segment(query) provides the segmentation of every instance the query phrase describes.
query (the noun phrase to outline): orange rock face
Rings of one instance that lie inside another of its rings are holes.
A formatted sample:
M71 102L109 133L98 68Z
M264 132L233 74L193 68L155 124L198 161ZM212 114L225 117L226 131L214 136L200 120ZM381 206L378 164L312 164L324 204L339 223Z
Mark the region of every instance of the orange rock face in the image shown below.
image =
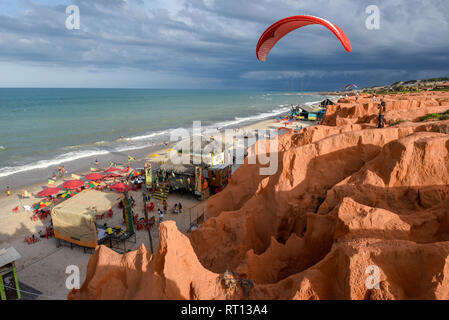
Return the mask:
M121 255L101 246L90 260L86 280L81 289L72 291L68 298L76 299L375 299L449 299L449 121L412 122L429 113L449 110L449 94L429 92L424 94L384 97L387 104L386 121L391 124L400 120L409 121L381 129L375 128L378 109L369 96L362 96L357 102L352 98L342 99L337 105L329 107L323 126L309 127L296 134L286 134L279 138L279 170L272 176L259 176L260 164L240 166L227 189L209 199L207 212L208 220L188 238L180 233L172 222L164 222L160 228L160 248L156 254L150 255L144 246L135 252Z

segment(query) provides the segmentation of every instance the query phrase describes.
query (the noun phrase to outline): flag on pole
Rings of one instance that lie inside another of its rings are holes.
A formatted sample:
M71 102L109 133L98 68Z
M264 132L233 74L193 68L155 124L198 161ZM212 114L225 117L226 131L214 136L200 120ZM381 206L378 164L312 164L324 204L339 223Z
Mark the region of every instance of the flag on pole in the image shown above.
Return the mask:
M130 156L129 154L128 156L128 161L130 162L134 162L135 160L135 158Z

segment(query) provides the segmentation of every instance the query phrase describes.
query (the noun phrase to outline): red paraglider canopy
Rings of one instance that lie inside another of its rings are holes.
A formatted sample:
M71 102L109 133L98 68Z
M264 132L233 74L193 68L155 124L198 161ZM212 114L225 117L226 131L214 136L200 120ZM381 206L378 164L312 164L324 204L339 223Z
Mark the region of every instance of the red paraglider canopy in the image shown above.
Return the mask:
M115 184L111 186L110 185L110 189L112 189L118 192L124 192L125 190L130 191L131 189L131 187L125 184L120 182L120 183Z
M92 181L96 181L100 180L104 178L104 175L97 173L92 173L87 175L86 174L85 178Z
M54 195L59 193L62 190L59 188L47 188L38 193L39 198L40 197L45 197Z
M266 59L270 51L281 38L292 31L305 26L313 24L319 24L325 26L334 33L348 52L352 52L352 47L349 39L342 29L341 29L336 25L324 19L312 16L301 15L299 16L294 16L283 19L270 26L261 36L257 45L256 52L258 59L264 62Z
M80 180L71 180L63 183L63 187L70 190L77 189L83 186L84 185L84 181Z

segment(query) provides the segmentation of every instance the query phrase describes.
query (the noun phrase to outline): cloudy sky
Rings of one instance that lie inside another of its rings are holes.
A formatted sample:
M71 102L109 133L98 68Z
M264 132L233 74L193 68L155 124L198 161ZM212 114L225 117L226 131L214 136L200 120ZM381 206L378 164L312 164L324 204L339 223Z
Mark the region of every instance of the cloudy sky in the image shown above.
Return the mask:
M449 75L449 0L316 0L312 1L288 0L0 0L0 87L91 87L136 88L198 88L299 90L303 91L340 89L350 82L363 86L392 83L396 81ZM342 28L351 40L353 52L347 53L333 34L321 25L309 26L289 34L276 45L264 63L257 60L255 50L259 37L267 27L279 19L298 14L314 15L328 19ZM72 3L80 8L81 30L68 30L65 25L66 7ZM380 8L380 30L368 30L364 24L367 18L366 7L373 4Z

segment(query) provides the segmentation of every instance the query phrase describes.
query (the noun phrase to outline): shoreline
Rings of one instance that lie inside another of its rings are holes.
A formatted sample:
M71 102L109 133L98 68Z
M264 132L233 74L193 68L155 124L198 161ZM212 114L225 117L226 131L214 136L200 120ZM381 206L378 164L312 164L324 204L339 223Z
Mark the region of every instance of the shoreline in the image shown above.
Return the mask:
M184 106L179 110L187 114L174 114L168 122L164 117L155 122L151 115L137 108L142 114L136 127L119 125L114 126L116 117L111 115L111 124L104 130L104 125L97 130L91 130L85 133L86 138L79 140L77 131L69 125L67 129L74 130L74 135L78 138L61 140L54 144L50 140L46 146L45 140L37 140L31 147L25 143L9 144L6 140L0 144L5 146L0 151L2 160L0 171L0 185L2 189L9 185L13 189L22 187L31 182L37 183L50 177L59 165L63 165L69 173L74 173L84 171L98 158L102 166L107 164L111 161L126 163L128 155L139 158L151 151L160 150L162 141L169 140L171 130L180 128L191 131L192 120L201 119L203 129L226 129L238 128L277 117L288 112L290 105L302 105L321 101L327 97L314 93L292 93L290 98L289 92L282 92L278 98L276 93L267 92L262 95L254 95L250 92L244 95L244 99L238 96L229 100L209 102L210 98L199 100L199 107L191 111ZM210 103L214 106L222 106L218 110L206 108L203 106ZM61 136L67 136L63 129L59 128ZM151 143L160 145L151 150ZM160 113L166 114L162 106ZM20 138L20 132L13 133ZM54 136L60 136L57 130ZM230 103L236 101L235 107ZM152 100L153 96L145 97ZM26 134L33 136L32 132Z
M47 181L51 178L52 173L56 171L59 165L64 165L67 171L65 178L72 176L70 174L83 175L90 172L90 168L95 168L95 161L97 158L100 164L98 168L108 168L111 161L120 165L127 165L128 155L135 157L135 162L132 163L134 167L144 168L144 158L153 153L164 153L164 151L172 147L175 143L170 143L166 146L161 141L155 141L154 148L150 145L138 149L120 152L112 151L107 154L88 156L83 158L65 162L61 161L60 163L43 168L33 169L9 175L0 179L3 190L0 190L0 198L5 197L5 189L8 185L11 190L11 195L19 193L23 190L38 185L47 185ZM252 130L261 129L278 128L276 119L287 114L290 111L285 111L273 117L263 119L253 122L244 122L231 126L227 126L223 128L217 128L220 134L229 129ZM304 121L304 123L296 122L304 127L312 124ZM124 138L128 141L133 141L130 139ZM46 175L48 178L41 178Z

